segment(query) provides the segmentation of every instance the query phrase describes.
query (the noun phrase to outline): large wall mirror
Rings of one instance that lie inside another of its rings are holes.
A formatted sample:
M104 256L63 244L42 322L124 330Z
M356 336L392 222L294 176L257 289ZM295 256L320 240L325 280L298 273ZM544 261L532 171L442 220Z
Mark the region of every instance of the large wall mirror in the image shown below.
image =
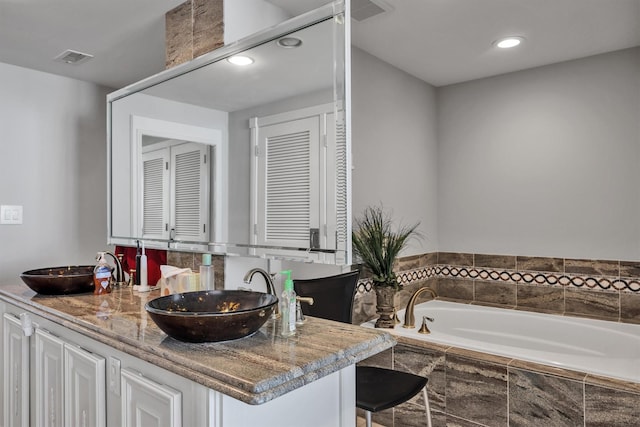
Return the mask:
M189 251L207 251L248 256L263 256L335 264L350 263L350 157L347 99L348 84L345 73L349 27L344 18L344 3L334 2L308 12L290 20L114 93L108 97L110 194L109 243L131 245L139 238L150 247Z

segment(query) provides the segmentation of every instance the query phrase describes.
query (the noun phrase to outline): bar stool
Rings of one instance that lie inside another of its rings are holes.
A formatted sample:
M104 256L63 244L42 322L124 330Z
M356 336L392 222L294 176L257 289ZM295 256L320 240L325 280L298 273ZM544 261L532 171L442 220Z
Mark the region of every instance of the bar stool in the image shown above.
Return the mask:
M429 402L426 389L428 378L413 374L385 368L362 366L356 366L356 406L365 411L367 427L372 425L371 414L376 412L394 407L411 399L422 390L425 403L425 407L427 426L432 427ZM352 324L353 302L359 275L359 271L354 271L329 277L300 280L294 280L294 289L297 295L305 297L312 297L314 301L313 305L302 304L302 313L306 315Z

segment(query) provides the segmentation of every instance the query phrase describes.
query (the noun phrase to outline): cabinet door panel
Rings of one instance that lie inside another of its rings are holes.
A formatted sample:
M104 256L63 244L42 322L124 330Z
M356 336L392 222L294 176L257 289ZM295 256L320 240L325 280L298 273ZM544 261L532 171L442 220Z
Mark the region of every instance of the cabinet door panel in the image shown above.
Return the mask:
M64 395L65 405L64 410L65 426L74 427L104 427L106 423L105 409L106 405L105 384L105 359L71 345L65 344L64 352L65 368Z
M159 384L134 372L124 369L122 373L122 427L182 427L182 396L180 392L165 385Z
M18 427L29 427L29 337L25 336L19 320L12 315L4 313L3 318L3 402L4 413L3 420L5 426Z
M50 427L63 426L63 412L64 380L63 376L64 362L64 342L58 338L38 328L35 335L35 387L36 405L35 410L37 427L43 426Z

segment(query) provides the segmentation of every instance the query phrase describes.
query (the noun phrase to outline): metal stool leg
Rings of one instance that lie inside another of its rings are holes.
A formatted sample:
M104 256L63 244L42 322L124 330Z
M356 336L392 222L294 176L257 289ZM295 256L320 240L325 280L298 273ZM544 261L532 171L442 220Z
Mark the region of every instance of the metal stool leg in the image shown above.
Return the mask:
M427 425L428 427L432 427L432 423L430 410L430 406L428 398L426 386L423 389L423 395L425 403L425 409L427 421Z
M366 427L372 427L372 416L370 411L365 411Z

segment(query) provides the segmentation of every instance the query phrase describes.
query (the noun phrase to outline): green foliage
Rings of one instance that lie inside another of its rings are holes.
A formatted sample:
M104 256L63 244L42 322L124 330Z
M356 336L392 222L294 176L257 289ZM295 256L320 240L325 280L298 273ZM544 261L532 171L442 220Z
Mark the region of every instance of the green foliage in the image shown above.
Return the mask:
M392 221L389 215L385 213L382 207L366 207L361 218L357 218L354 223L354 229L352 233L352 242L355 255L359 257L362 262L373 274L374 286L391 286L398 288L397 278L393 270L395 260L410 238L418 235L417 229L419 223L409 226L399 226L396 231L392 230Z

